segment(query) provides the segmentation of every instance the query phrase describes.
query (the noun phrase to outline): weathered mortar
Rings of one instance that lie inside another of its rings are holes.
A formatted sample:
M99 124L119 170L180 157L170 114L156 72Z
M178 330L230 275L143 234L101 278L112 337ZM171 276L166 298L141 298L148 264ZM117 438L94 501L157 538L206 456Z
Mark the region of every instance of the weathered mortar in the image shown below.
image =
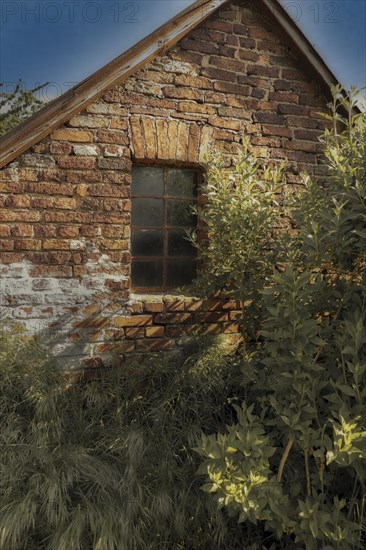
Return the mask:
M132 160L197 166L210 144L229 157L237 153L243 134L248 135L255 153L266 160L287 159L289 166L287 180L296 189L301 171L305 170L315 177L321 176L323 169L319 163L321 150L317 138L325 126L318 112L325 109L326 102L319 90L279 38L256 11L253 2L248 2L250 9L235 5L210 17L172 49L149 64L123 84L109 91L98 101L22 155L0 173L0 211L1 313L22 321L30 332L53 325L65 354L98 356L110 346L106 340L123 338L122 351L128 353L149 350L170 349L180 342L181 336L198 332L237 332L236 315L237 303L216 301L203 303L186 299L156 297L137 297L130 294L130 192Z

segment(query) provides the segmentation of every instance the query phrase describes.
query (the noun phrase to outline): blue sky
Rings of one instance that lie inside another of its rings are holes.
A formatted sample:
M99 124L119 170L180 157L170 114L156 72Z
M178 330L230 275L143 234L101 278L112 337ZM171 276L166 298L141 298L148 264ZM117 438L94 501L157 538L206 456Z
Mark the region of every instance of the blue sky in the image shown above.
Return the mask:
M25 88L30 89L40 83L51 82L44 92L48 99L64 92L117 56L157 27L193 2L188 0L0 0L0 82L4 83L8 92L21 77ZM285 7L342 83L347 87L353 84L359 87L366 86L366 0L295 0L281 0Z

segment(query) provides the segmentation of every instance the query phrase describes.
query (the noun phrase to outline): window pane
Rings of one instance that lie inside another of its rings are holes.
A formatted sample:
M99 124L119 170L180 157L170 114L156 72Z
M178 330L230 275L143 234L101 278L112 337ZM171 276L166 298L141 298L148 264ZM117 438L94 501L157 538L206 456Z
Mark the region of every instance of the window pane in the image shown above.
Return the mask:
M139 230L135 230L132 235L132 254L136 256L162 256L163 254L164 239L162 231Z
M171 231L168 235L168 256L189 256L194 257L196 249L193 246L191 242L187 240L187 234L183 231Z
M132 194L136 195L140 194L150 196L162 196L164 192L164 188L163 169L154 167L148 167L134 166L132 169Z
M192 208L195 204L195 202L186 201L182 200L167 200L167 217L168 225L175 226L180 226L187 227L196 225L196 215L192 212Z
M159 199L135 198L132 202L132 225L153 226L163 226L163 201Z
M197 172L192 170L169 169L167 176L167 195L184 196L195 196L197 193Z
M132 282L134 287L146 288L157 287L161 287L163 284L163 261L142 261L134 260L132 263Z
M196 268L195 261L183 260L185 261L173 261L169 260L167 263L167 285L173 287L177 287L186 284L190 284L195 277L196 273Z

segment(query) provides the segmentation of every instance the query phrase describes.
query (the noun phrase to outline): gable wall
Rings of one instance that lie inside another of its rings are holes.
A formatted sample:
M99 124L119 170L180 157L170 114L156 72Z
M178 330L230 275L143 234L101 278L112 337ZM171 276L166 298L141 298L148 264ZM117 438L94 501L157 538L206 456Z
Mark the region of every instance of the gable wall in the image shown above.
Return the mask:
M2 313L23 322L30 332L47 328L60 352L73 356L83 354L97 358L109 348L105 340L121 340L120 351L130 353L146 350L172 349L185 335L200 332L237 334L236 311L240 305L228 301L212 300L205 303L172 296L140 297L130 295L130 192L132 159L197 166L208 146L212 145L230 157L235 155L243 135L248 135L257 155L266 159L285 159L289 162L288 181L296 189L300 172L306 170L316 178L322 174L320 146L316 139L324 127L318 111L325 108L325 101L316 85L278 36L255 10L255 2L248 2L245 10L236 3L212 16L163 56L159 57L122 85L112 90L0 172L0 305Z

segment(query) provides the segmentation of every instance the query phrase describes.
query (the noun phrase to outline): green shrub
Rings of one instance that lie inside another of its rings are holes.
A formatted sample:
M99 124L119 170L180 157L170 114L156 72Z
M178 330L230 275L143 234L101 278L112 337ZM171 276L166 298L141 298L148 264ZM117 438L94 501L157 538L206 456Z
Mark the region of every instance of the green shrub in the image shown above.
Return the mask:
M258 304L262 311L262 324L257 340L251 342L243 368L243 381L246 397L241 406L236 406L237 420L219 434L203 435L196 450L204 459L199 471L206 477L205 491L211 493L220 509L224 508L240 522L261 524L283 548L304 547L310 550L364 548L366 543L365 498L366 468L366 238L366 116L353 112L355 97L344 97L339 88L334 90L333 114L334 126L323 135L328 169L326 192L304 176L304 193L293 201L293 220L297 227L297 236L288 242L288 256L284 268L274 272ZM264 547L253 543L253 549ZM348 116L339 114L342 109Z
M0 336L0 403L1 419L0 442L0 550L114 550L241 548L247 535L200 490L200 482L196 475L199 459L191 449L202 431L209 433L233 420L230 398L237 389L240 373L233 365L231 357L232 346L222 337L201 342L184 354L171 357L149 357L146 362L127 362L101 371L101 378L80 386L69 386L54 366L54 360L39 349L36 340L25 340L22 335L4 330Z

